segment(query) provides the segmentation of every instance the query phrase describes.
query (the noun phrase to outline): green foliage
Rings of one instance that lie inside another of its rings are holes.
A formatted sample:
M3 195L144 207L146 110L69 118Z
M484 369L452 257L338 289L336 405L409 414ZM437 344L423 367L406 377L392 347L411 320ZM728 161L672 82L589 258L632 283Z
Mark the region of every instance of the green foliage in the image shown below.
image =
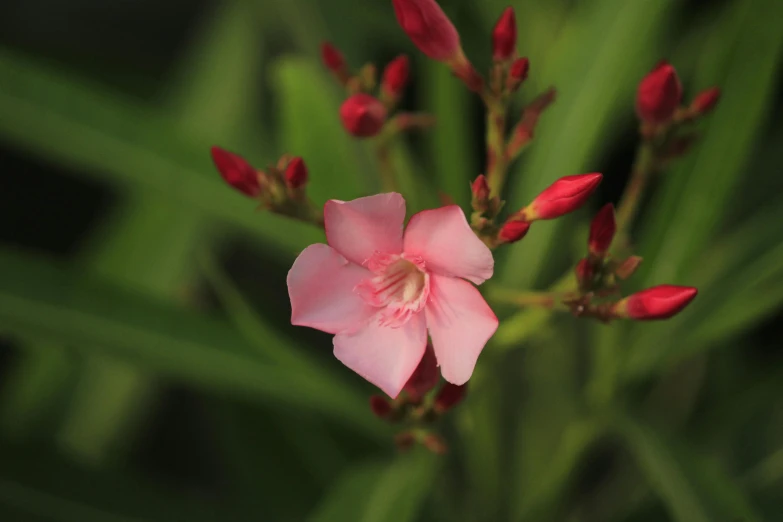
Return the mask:
M153 95L130 94L77 35L0 46L0 141L75 184L96 182L117 196L110 210L75 243L68 259L6 244L0 246L0 333L14 343L0 377L0 520L77 522L294 520L387 522L478 520L604 522L643 520L690 522L757 522L781 519L782 433L777 321L783 305L783 237L779 172L782 3L775 0L728 0L706 8L672 0L512 1L519 23L519 51L532 59L531 77L521 90L523 102L553 84L559 99L543 116L532 145L509 175L507 210L515 210L559 176L605 169L605 195L620 191L634 134L633 99L638 80L658 59L670 56L682 79L688 101L699 89L718 84L724 93L717 111L698 125L699 142L654 181L631 237L645 263L623 291L664 283L696 285L700 295L684 314L660 324L589 324L548 309L493 304L502 324L480 359L465 403L438 425L452 449L446 457L418 449L406 454L391 454L393 432L372 416L357 378L332 359L328 339L286 325L285 272L302 247L325 239L321 230L253 209L255 203L225 187L210 161L209 146L222 145L264 168L285 153L302 156L310 167L309 193L318 205L330 198L350 199L380 190L373 141L354 141L342 130L337 113L343 93L317 61L318 43L328 37L342 47L352 68L411 52L412 82L401 109L433 113L438 126L394 143L389 152L411 212L438 205L440 192L466 208L470 181L481 172L482 124L478 101L442 66L418 54L395 23L391 1L224 0L206 8L179 2L165 6L189 27L164 74L138 64L156 62L148 50L112 57L112 68L157 87ZM582 253L588 212L536 225L521 243L497 250L497 272L486 288L488 296L540 287L573 288L573 276L563 273ZM489 32L507 2L440 1L458 23L466 53L476 64L488 65ZM209 467L212 483L195 485L176 459ZM41 3L41 21L62 26L57 2ZM74 32L96 33L93 19L68 21ZM170 406L178 392L197 405L187 417L184 405ZM27 210L14 208L8 223L24 225ZM28 176L2 165L4 181ZM163 455L147 447L172 436ZM163 7L140 2L140 13L155 14Z

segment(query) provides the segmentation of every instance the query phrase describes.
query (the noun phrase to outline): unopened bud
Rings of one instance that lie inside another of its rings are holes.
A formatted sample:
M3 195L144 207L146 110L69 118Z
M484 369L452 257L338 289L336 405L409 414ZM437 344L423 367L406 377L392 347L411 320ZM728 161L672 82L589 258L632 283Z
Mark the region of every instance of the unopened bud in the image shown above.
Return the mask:
M395 444L399 451L405 452L409 450L413 447L416 442L416 437L413 433L409 432L402 432L395 435L394 440Z
M616 229L615 213L613 204L609 203L604 206L596 215L591 223L588 245L589 252L592 256L599 257L603 257L606 253L611 245Z
M245 159L238 155L227 151L219 147L215 146L211 148L211 153L213 161L225 182L237 190L251 197L254 197L260 194L261 190L258 173Z
M530 222L518 220L512 217L503 224L498 234L498 239L504 243L513 243L518 241L525 237L530 227Z
M580 288L587 289L591 286L595 273L592 265L588 259L584 258L577 263L575 270L575 274Z
M287 165L284 176L286 185L291 189L297 189L304 186L308 180L308 170L306 165L301 157L295 157Z
M437 414L441 414L451 409L462 401L467 391L467 384L461 385L457 385L447 382L446 381L437 394L434 403L434 408Z
M340 115L344 128L352 135L358 137L371 137L377 135L383 127L386 117L386 110L383 104L375 98L367 94L361 93L357 93L347 99L342 105L340 109Z
M438 435L434 433L428 433L422 436L421 443L422 445L431 452L437 455L442 455L447 453L448 447L446 443L443 438Z
M682 101L682 87L675 69L669 63L664 61L643 78L638 87L636 103L637 114L643 121L653 124L660 124L669 122Z
M556 218L573 211L582 206L602 180L602 175L598 172L588 174L576 175L561 177L536 197L532 203L521 212L527 221Z
M339 73L345 70L346 64L342 53L333 45L329 42L323 42L321 45L321 55L322 61L326 68L335 73Z
M382 82L382 92L390 99L395 100L400 97L408 81L409 75L409 62L408 57L404 55L400 55L389 63L384 70Z
M369 401L371 409L374 415L381 419L387 420L392 416L393 410L392 406L387 399L381 396L377 395L372 395Z
M398 23L413 42L425 55L434 60L446 62L452 60L461 50L459 34L452 23L442 10L435 0L393 0L393 6Z
M515 92L519 87L528 77L530 64L528 57L524 57L515 60L510 67L507 82L507 90L510 92Z
M690 111L696 116L704 115L714 109L720 98L721 92L719 88L715 87L704 90L697 94L690 106Z
M638 320L658 320L670 318L678 313L688 305L696 296L698 292L696 288L690 287L670 285L660 285L636 293L614 304L611 309L611 313L614 317L627 318Z
M636 271L640 265L643 259L639 256L630 256L619 264L614 270L615 275L622 280L626 280L632 276Z
M423 356L417 367L405 385L403 389L414 402L418 402L426 394L437 385L439 379L439 375L437 360L432 345L428 343Z
M498 21L492 33L493 57L494 61L505 61L512 58L516 52L517 29L514 11L512 7L507 7Z
M489 207L490 188L485 176L482 174L477 177L471 185L472 199L472 208L478 212L485 212Z

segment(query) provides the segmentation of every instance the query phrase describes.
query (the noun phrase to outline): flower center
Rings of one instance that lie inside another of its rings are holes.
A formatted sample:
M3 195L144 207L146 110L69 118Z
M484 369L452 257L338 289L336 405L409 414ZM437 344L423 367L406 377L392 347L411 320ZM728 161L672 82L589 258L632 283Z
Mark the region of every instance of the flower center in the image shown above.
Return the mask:
M359 284L356 290L369 305L380 309L379 318L382 324L394 327L399 327L406 323L412 315L421 311L429 294L429 276L424 269L424 264L422 260L417 258L405 258L405 254L399 255L376 254L368 261L368 267L375 275Z

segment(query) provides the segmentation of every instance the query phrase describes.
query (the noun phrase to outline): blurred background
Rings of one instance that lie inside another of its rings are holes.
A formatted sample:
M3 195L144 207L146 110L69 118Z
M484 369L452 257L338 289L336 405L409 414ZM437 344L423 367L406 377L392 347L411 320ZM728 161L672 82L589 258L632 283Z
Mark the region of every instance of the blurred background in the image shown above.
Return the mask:
M783 326L783 205L781 87L783 4L778 0L441 0L461 33L466 52L482 72L489 66L491 26L509 2L516 8L520 50L533 64L519 104L555 84L560 97L542 119L535 141L512 171L506 197L514 210L559 176L600 170L606 179L583 213L535 227L524 241L498 253L495 282L517 289L544 289L583 256L590 212L620 198L637 144L633 99L637 82L661 58L669 58L681 74L687 99L712 84L724 89L719 107L699 125L700 143L653 184L633 234L645 264L626 286L627 292L662 283L697 285L701 294L686 312L664 323L604 326L541 310L495 307L503 326L481 357L468 398L439 425L452 450L442 458L419 449L399 456L392 445L393 430L372 416L366 401L375 390L332 358L330 336L290 326L285 275L298 251L324 238L316 229L255 211L253 203L223 185L208 155L216 143L264 167L286 152L303 156L310 168L310 195L319 203L373 193L380 186L371 148L344 135L336 113L343 94L318 63L318 43L333 40L355 68L370 60L381 66L402 51L413 59L413 79L401 107L434 112L440 124L397 145L393 154L411 209L438 205L437 188L467 206L468 184L484 167L482 107L443 66L424 59L399 30L388 0L70 0L3 0L0 11L0 521L132 522L197 521L622 521L743 522L783 520Z

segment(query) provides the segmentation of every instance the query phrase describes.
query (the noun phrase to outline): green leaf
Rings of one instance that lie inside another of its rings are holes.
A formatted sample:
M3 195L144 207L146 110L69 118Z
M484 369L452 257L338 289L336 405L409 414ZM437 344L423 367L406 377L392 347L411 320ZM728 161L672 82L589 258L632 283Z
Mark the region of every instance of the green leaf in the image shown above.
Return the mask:
M0 50L0 114L0 136L24 149L62 164L77 167L79 172L119 185L143 187L161 194L174 206L200 211L210 218L229 222L252 232L289 255L301 251L305 245L322 240L322 233L311 226L266 213L254 213L254 203L222 184L209 157L209 141L201 142L183 134L179 120L164 117L149 107L75 77L70 73L41 65L6 50ZM270 152L258 151L257 143L246 155L258 164L275 160Z
M368 464L351 469L343 475L312 515L308 518L309 522L330 522L336 520L360 520L364 522L403 522L416 520L434 480L437 468L438 458L422 449L418 449L410 454L400 456L389 464Z
M200 388L252 399L278 407L295 407L332 416L370 436L382 437L385 432L379 422L366 412L366 402L347 386L328 378L314 366L312 370L292 369L279 364L267 363L250 355L252 348L222 321L103 283L97 278L83 276L42 260L0 250L0 273L13 273L16 277L0 280L0 327L20 334L31 333L72 343L103 354L112 354L135 362L142 367L189 383Z
M722 470L716 463L698 455L694 448L685 448L675 445L661 437L650 427L627 417L617 420L616 426L630 448L643 472L647 475L650 484L663 500L672 516L679 522L711 522L722 519L761 522L759 518L741 490Z

